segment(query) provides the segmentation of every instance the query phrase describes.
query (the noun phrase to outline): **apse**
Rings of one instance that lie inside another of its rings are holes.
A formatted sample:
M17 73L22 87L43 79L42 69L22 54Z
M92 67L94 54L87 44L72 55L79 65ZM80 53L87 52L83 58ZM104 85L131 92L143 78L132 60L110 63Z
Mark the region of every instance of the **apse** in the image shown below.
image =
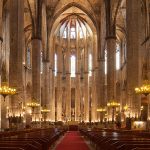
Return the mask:
M97 52L96 43L97 38L96 37L96 29L92 21L85 12L78 8L73 6L65 11L57 18L52 27L52 31L51 35L53 35L50 39L53 44L51 51L52 51L51 59L53 60L54 64L55 85L55 96L54 100L56 113L55 114L55 119L58 121L75 121L82 122L80 121L90 122L94 117L93 112L97 109L91 106L96 106L92 97L92 92L91 88L92 84L92 78L94 66L94 57Z

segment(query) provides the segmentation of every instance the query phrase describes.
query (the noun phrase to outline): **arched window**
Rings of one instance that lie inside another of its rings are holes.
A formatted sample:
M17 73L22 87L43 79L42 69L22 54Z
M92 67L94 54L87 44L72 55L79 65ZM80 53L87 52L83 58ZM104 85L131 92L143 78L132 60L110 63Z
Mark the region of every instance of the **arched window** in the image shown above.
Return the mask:
M80 38L81 38L85 37L83 36L83 32L81 28L79 28L79 32Z
M120 45L118 43L116 46L116 70L119 70L120 68Z
M30 67L31 67L31 52L29 47L27 47L27 66Z
M71 33L70 37L71 39L75 39L76 38L75 27L71 27Z
M63 34L63 38L67 38L67 32L66 27Z
M92 56L93 55L89 54L89 76L92 76Z
M41 75L43 72L43 60L42 62L43 53L41 51Z
M72 55L71 58L71 77L75 77L76 65L76 59L74 55Z
M54 74L56 77L57 73L57 54L55 54L54 59Z
M124 57L123 63L127 62L126 61L127 54L126 47L126 43L124 42L123 50L124 52L123 51L124 56L123 59Z
M107 50L105 50L105 74L107 74Z

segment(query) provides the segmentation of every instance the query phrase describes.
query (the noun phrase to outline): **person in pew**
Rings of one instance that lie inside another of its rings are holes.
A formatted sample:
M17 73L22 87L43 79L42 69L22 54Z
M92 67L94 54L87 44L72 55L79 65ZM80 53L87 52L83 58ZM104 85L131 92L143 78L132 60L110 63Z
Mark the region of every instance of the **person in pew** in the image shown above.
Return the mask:
M58 131L58 129L56 125L54 128L54 132L57 133Z
M31 129L31 126L27 124L25 127L25 129Z
M121 128L121 123L122 122L118 121L116 123L116 128L119 129Z

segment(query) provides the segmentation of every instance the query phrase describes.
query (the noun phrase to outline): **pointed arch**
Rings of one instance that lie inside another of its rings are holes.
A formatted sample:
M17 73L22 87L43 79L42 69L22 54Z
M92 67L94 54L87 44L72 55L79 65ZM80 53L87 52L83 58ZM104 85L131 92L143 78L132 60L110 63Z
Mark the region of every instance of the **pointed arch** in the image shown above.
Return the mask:
M87 14L87 15L91 20L97 31L98 29L98 24L96 20L94 15L90 12L83 6L75 2L72 2L68 4L62 8L57 12L55 13L52 20L50 21L55 22L58 17L64 12L68 9L72 7L75 7L81 10L86 14ZM50 29L52 29L52 26L54 25L51 25Z

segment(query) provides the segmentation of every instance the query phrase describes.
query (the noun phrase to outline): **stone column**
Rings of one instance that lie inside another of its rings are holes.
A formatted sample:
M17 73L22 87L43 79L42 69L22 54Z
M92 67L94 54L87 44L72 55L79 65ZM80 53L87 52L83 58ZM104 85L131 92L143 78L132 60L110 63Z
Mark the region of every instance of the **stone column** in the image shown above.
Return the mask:
M41 53L42 47L41 43L42 44L40 39L36 38L33 37L32 42L32 97L37 100L38 103L42 102L41 101Z
M106 30L106 26L105 26L106 24L105 7L103 3L101 10L102 12L100 18L101 21L99 33L97 36L98 46L97 54L98 58L98 74L99 82L98 80L99 86L98 85L99 90L96 92L99 94L98 97L99 101L99 105L102 105L100 106L105 107L106 105L105 92L105 88L104 90L105 86L105 42Z
M140 31L141 31L139 27L140 27L140 1L136 0L131 0L133 1L127 0L127 5L126 3L127 8L126 12L127 22L126 20L127 34L127 90L129 106L130 106L134 116L138 114L138 109L140 109L139 105L140 101L139 96L135 94L134 88L138 86L140 74L139 63L139 51L140 53L139 44L141 43L140 40Z
M32 99L38 103L41 104L41 56L42 44L41 39L37 38L38 37L33 37L32 40ZM41 111L40 107L37 108L33 110L35 111L31 113L33 113L32 119L34 120L39 119L41 114L40 109Z
M97 62L97 46L96 37L96 33L93 33L93 43L92 41L93 45L92 58L92 78L91 76L92 80L91 78L92 82L92 100L91 113L92 117L91 115L92 119L91 117L92 122L98 121L97 120L97 94L98 94L96 90L97 89L96 84L96 78Z
M1 35L3 35L2 31L3 27L3 14L2 16L3 12L3 0L1 0L0 3L0 73L1 73L2 59L2 50L3 36Z
M99 90L99 94L100 104L102 107L106 106L106 103L104 95L104 87L105 77L105 73L104 69L106 68L104 66L105 60L103 56L101 59L100 57L99 66L99 73L100 83L99 88L100 86Z
M42 92L43 97L41 98L43 98L41 102L41 106L46 107L48 109L50 109L50 93L49 95L50 92L49 91L50 77L49 60L43 60L43 75L42 73L43 79L43 94Z
M2 31L3 26L2 28L3 24L3 0L1 0L0 3L0 40L2 41L3 40L2 35L3 34Z
M50 89L50 65L49 56L50 54L48 42L50 42L47 39L49 32L48 34L47 25L47 20L46 9L46 5L45 1L43 1L42 6L42 34L41 32L42 40L42 54L43 60L42 58L43 70L42 78L43 84L42 91L41 106L43 107L47 107L45 108L50 109L50 91L49 93ZM50 117L49 118L49 113L47 114L45 114L45 118L48 120ZM43 116L44 117L44 113Z
M62 121L62 52L61 43L61 39L59 39L60 42L59 43L57 51L57 70L58 68L57 75L57 121Z
M108 37L106 38L107 46L107 97L109 102L111 99L115 98L114 95L115 97L114 93L115 94L114 90L115 84L115 73L116 69L115 69L116 67L115 62L116 46L116 40L115 36L113 37Z
M92 122L96 122L97 120L97 99L96 84L96 72L94 68L92 72L92 78L91 76L92 80L91 78L92 82L92 87L91 85L92 89L92 96L91 111L91 120Z
M4 38L0 37L0 73L1 75L2 68L3 56L3 39Z
M0 69L1 79L0 83L7 82L8 82L8 73L9 65L9 61L6 60L9 60L10 47L9 40L10 36L9 23L9 14L7 13L5 13L3 17L3 22L1 22L3 25L3 31L2 35L0 35L2 37L4 37L0 39ZM9 105L9 98L8 96L4 102L4 100L2 96L0 96L1 100L1 127L2 129L10 127L8 125L8 119L6 117L8 110L9 112L10 106L9 109L7 109Z
M80 77L81 77L80 74L80 64L81 66L80 56L79 41L80 40L79 37L79 32L77 27L76 29L76 36L77 34L76 39L76 80L75 78L76 82L75 97L75 121L80 121L81 119L80 103L81 96Z
M70 66L71 62L69 61L71 61L71 57L70 44L70 29L68 25L68 43L66 55L66 115L67 119L66 117L67 120L71 120L71 79Z
M89 68L88 59L89 55L88 48L88 39L87 34L86 32L85 42L84 57L84 120L85 122L89 122Z
M55 40L55 36L52 43L51 42L51 46L50 49L51 53L50 57L51 55L50 64L51 62L50 71L50 111L51 109L50 116L50 120L54 122L55 120L55 77L54 73L55 63L55 52L54 54L55 47L55 43L56 45Z
M19 112L20 111L16 108L19 106L19 102L23 102L24 101L24 97L23 86L24 86L23 81L23 59L24 41L24 3L22 3L22 0L18 0L14 1L10 1L10 49L9 68L9 85L16 88L18 93L17 95L11 96L11 100L10 101L12 109L12 113L16 116Z
M96 86L96 90L97 96L96 94L97 98L96 96L97 100L97 105L96 109L101 107L105 107L106 105L105 99L104 88L104 77L105 79L104 70L104 64L105 60L102 58L101 57L97 63L97 67L95 69L96 83L95 82ZM100 112L97 112L97 120L100 120Z

